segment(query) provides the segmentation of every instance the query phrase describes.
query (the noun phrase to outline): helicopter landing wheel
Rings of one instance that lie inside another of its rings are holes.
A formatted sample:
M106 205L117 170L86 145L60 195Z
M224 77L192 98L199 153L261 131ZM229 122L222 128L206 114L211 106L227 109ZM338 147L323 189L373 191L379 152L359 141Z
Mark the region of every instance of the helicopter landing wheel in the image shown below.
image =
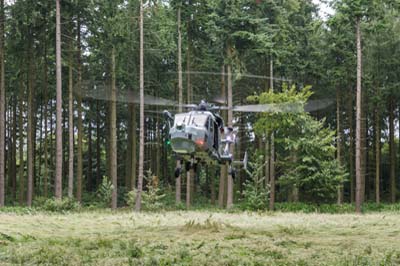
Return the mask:
M181 172L182 168L177 168L176 167L175 171L174 175L175 173L175 178L178 178L181 174Z
M188 162L185 162L185 167L186 171L190 171L193 167L193 165L190 161L186 161Z

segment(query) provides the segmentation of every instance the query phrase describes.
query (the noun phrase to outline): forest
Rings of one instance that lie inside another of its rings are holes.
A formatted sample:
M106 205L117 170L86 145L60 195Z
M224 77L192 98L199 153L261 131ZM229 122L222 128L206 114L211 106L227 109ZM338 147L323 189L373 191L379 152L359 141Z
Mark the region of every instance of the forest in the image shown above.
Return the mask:
M399 1L331 1L333 14L322 18L318 5L310 1L195 1L44 1L18 0L1 4L1 60L0 143L0 206L31 206L35 200L71 198L84 205L95 203L100 190L103 202L109 195L111 208L127 206L129 195L133 190L136 202L143 191L158 194L151 187L173 195L175 190L177 205L186 194L187 207L199 201L230 208L235 203L248 203L253 196L259 205L248 207L274 209L274 202L355 203L358 212L363 202L395 203L398 195L400 115L399 92ZM308 100L320 100L321 106L298 114L273 111L261 114L221 112L226 122L238 128L239 141L235 145L235 158L242 158L245 151L250 154L251 168L246 171L239 169L232 186L227 188L230 179L225 166L204 165L191 174L190 183L183 177L176 181L174 175L175 157L168 144L168 129L162 114L163 108L179 113L177 106L216 99L216 95L230 106L251 103L288 103L299 102L305 105ZM149 96L171 100L176 106L152 106L143 101Z
M0 265L395 265L400 265L399 237L400 179L400 0L125 0L0 0ZM194 166L180 161L171 144L171 134L165 109L173 115L187 112L203 100L219 108L215 113L236 132L236 140L229 149L234 161L243 162L234 169L226 163L199 163Z

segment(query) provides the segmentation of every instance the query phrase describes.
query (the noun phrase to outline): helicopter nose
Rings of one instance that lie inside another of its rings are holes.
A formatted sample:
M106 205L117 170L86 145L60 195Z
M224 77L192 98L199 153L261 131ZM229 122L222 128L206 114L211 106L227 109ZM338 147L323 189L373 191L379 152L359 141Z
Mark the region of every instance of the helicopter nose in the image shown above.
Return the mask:
M171 140L171 144L172 148L176 153L185 154L191 154L195 152L196 147L195 142L194 142L191 140L183 138L176 138Z

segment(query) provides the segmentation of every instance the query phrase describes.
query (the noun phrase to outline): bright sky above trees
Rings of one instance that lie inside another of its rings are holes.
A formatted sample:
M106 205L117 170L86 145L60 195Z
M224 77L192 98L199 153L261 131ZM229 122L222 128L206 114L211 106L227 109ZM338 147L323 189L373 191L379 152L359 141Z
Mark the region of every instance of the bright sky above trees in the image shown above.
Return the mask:
M319 11L320 16L325 19L330 15L331 15L335 12L334 11L329 5L329 0L328 1L324 0L313 0L313 4L314 3L318 5L320 10Z

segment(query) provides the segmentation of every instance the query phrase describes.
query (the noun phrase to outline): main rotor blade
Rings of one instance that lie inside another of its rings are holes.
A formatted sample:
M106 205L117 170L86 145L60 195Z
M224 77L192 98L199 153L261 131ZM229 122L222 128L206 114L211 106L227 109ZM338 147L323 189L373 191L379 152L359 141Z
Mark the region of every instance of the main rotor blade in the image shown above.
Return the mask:
M233 111L240 112L258 112L279 113L298 113L303 111L302 106L303 105L299 102L300 103L292 103L270 104L264 104L250 105L236 106L232 108Z
M323 99L321 100L311 100L307 102L304 108L306 112L313 112L325 109L332 105L334 102L333 100L329 99Z
M232 73L232 75L235 75L236 74L243 78L263 79L269 80L273 79L272 80L284 82L292 82L292 80L284 78L278 77L273 77L261 75L256 75L249 73ZM198 71L183 71L182 74L199 75L218 76L228 76L228 73L224 72L216 72ZM179 72L167 72L170 74L176 74Z
M333 104L333 101L329 99L324 99L320 100L312 100L308 101L305 105L300 102L290 103L268 104L260 104L250 105L234 106L231 110L238 112L257 112L280 113L291 113L310 112L314 112L320 110L325 109ZM219 110L229 110L229 107L220 107Z
M75 93L79 95L83 98L93 99L107 101L111 101L111 93L110 89L106 88L103 86L96 87L92 89L82 88L81 91L75 91ZM116 97L116 102L129 103L135 103L140 104L140 98L138 93L133 92L129 90L117 90ZM175 106L177 102L170 100L166 99L149 95L144 95L144 101L145 105L158 106Z

